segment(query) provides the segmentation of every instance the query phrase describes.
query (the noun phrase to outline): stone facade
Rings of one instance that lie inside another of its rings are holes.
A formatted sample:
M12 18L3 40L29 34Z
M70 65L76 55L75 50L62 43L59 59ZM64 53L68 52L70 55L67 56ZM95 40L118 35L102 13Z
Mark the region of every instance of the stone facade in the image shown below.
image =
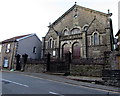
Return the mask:
M1 48L2 46L0 44L0 70L2 67L2 59Z
M72 59L87 58L100 58L104 57L104 52L106 51L110 51L112 50L113 38L112 25L112 21L110 17L112 13L108 13L108 14L97 11L87 8L76 5L73 6L66 12L54 22L51 24L50 24L48 32L45 37L44 36L42 41L43 45L42 52L43 54L43 58L48 52L50 53L52 58L60 58L64 57L64 54L68 52L71 52L72 54Z
M17 44L16 42L11 42L3 44L2 45L2 52L1 50L2 58L1 62L2 61L2 63L1 63L3 68L6 68L11 69L12 68L15 57L15 55ZM8 47L10 45L9 49ZM7 51L8 50L10 51ZM8 49L7 49L7 48L8 48Z

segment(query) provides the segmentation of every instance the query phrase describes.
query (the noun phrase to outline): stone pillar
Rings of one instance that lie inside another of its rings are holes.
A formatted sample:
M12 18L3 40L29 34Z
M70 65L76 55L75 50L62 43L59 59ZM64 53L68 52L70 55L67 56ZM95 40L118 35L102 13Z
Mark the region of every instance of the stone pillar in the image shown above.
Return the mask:
M44 58L45 52L45 37L42 37L42 48L41 57Z
M85 32L83 32L82 37L82 41L83 43L81 47L82 47L83 51L83 58L86 58L86 45L85 41L86 43L85 38Z

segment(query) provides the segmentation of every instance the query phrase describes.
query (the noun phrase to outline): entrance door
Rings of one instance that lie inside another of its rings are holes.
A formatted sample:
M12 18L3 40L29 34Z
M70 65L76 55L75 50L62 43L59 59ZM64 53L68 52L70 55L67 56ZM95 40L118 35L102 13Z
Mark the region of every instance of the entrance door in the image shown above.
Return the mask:
M64 44L62 48L62 57L65 57L65 54L69 52L69 48L68 44Z
M73 46L72 51L73 49L72 54L73 59L79 59L80 57L80 47L79 43L74 43Z

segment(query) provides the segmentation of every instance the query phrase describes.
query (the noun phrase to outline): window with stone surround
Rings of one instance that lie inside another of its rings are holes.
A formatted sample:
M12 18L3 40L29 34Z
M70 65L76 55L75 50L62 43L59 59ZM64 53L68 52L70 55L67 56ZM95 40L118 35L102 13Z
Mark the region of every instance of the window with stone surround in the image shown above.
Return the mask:
M93 40L91 40L93 45L99 45L99 33L95 32L94 32L91 38Z
M6 53L9 53L10 51L11 44L7 44L6 47Z
M48 42L48 48L54 48L54 41L52 37L51 37Z
M64 35L69 35L69 32L66 28L64 31Z
M71 30L71 34L77 34L81 33L79 28L74 28Z

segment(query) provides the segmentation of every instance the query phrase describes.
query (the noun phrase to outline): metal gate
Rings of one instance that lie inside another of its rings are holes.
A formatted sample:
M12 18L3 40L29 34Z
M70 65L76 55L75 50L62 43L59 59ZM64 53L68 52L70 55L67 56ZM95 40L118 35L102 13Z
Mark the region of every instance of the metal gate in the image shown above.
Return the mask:
M55 59L51 59L51 57L49 53L48 52L47 59L47 71L50 72L63 73L70 73L70 63L71 59L70 61L71 57L70 59L70 53L66 53L65 55L65 59L63 60Z

